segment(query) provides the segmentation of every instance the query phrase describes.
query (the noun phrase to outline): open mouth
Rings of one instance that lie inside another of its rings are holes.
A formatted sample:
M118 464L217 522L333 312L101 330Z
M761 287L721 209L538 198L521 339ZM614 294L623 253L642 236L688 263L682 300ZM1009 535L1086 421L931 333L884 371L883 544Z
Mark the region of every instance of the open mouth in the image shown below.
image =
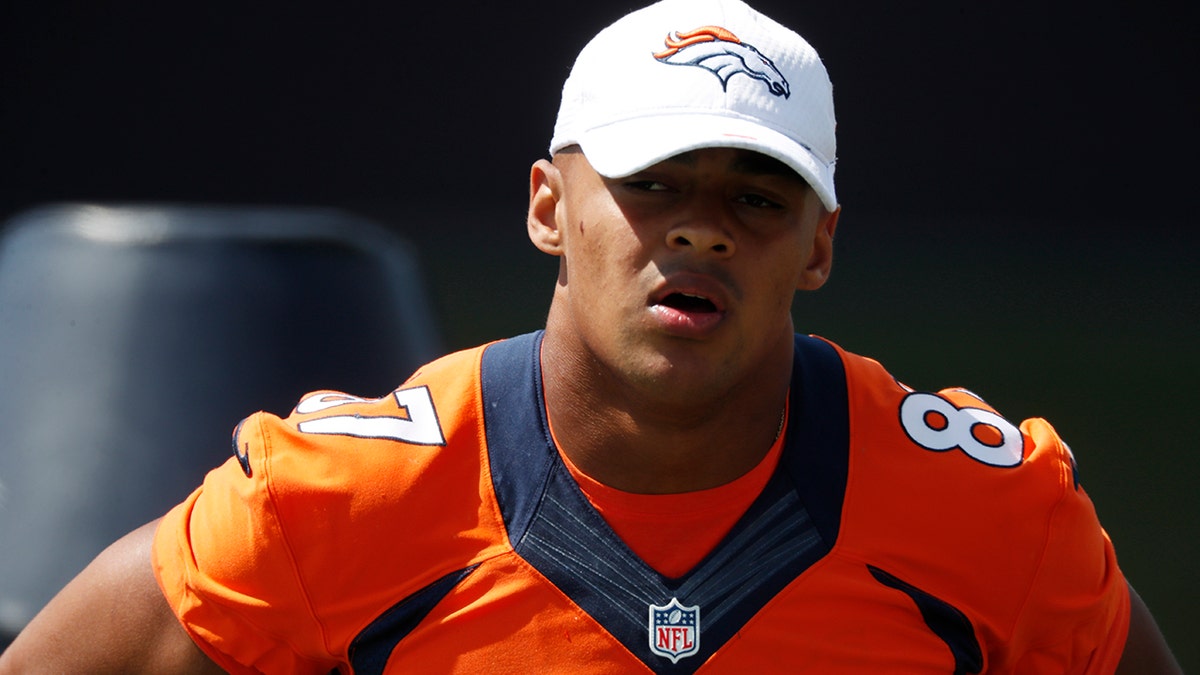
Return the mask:
M717 308L713 302L706 298L701 296L678 292L672 293L663 298L659 304L677 310L689 313L697 313L716 312Z
M665 289L662 296L652 305L652 315L656 317L657 325L669 334L678 337L697 339L702 339L712 334L723 322L726 311L719 294L706 292L703 288L682 290L673 290Z

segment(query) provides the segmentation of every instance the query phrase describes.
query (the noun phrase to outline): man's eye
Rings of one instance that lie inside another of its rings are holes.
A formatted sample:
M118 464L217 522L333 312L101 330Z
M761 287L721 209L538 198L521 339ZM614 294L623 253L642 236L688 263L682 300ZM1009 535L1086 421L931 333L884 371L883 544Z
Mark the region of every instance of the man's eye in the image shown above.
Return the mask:
M636 180L625 183L626 185L637 190L648 191L665 191L669 189L667 185L658 181L648 180Z
M751 206L759 208L781 208L783 205L757 194L746 194L737 198L738 202Z

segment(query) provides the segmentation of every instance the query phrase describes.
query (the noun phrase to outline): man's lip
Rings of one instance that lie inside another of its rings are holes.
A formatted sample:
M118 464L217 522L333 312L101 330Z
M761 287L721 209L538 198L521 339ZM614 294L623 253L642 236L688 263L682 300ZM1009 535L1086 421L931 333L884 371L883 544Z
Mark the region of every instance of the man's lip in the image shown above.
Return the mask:
M732 293L720 279L707 275L692 273L678 273L665 278L649 297L648 308L656 326L667 334L686 339L704 339L712 335L725 321ZM672 302L672 296L689 296L702 299L704 303Z
M724 284L717 280L703 275L693 274L681 274L664 280L652 294L650 300L650 305L661 305L671 296L676 294L690 296L703 299L711 303L716 313L724 313L729 305L729 294Z

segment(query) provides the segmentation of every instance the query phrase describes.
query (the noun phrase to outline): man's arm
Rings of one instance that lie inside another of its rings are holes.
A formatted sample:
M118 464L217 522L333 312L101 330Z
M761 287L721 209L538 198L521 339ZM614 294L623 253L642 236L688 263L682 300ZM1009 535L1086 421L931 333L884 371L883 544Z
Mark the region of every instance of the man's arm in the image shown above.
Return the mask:
M0 675L15 673L139 673L223 673L192 641L170 609L153 576L150 553L157 520L135 530L111 545L49 602L0 657Z
M1152 615L1142 599L1130 585L1130 625L1126 644L1115 675L1182 675L1182 670L1172 654Z

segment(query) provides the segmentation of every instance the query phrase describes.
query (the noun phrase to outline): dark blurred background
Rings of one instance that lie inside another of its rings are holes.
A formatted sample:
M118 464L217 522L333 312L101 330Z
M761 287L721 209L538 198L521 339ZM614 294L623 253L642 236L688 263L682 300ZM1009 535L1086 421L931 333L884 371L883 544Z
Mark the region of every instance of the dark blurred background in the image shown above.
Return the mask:
M803 33L822 54L834 82L839 124L838 192L844 207L834 276L824 291L796 300L797 326L879 359L914 387L967 386L1012 418L1046 416L1070 443L1125 569L1156 613L1185 668L1199 669L1200 592L1190 583L1200 554L1200 464L1193 452L1200 321L1196 219L1198 132L1196 8L1150 1L889 3L762 0L756 6ZM415 246L446 350L540 327L553 283L554 263L534 252L523 233L528 164L545 153L562 83L575 53L593 32L635 5L623 2L560 3L523 0L509 3L241 4L5 2L0 5L0 215L6 220L36 205L58 202L316 206L341 208L397 232Z

